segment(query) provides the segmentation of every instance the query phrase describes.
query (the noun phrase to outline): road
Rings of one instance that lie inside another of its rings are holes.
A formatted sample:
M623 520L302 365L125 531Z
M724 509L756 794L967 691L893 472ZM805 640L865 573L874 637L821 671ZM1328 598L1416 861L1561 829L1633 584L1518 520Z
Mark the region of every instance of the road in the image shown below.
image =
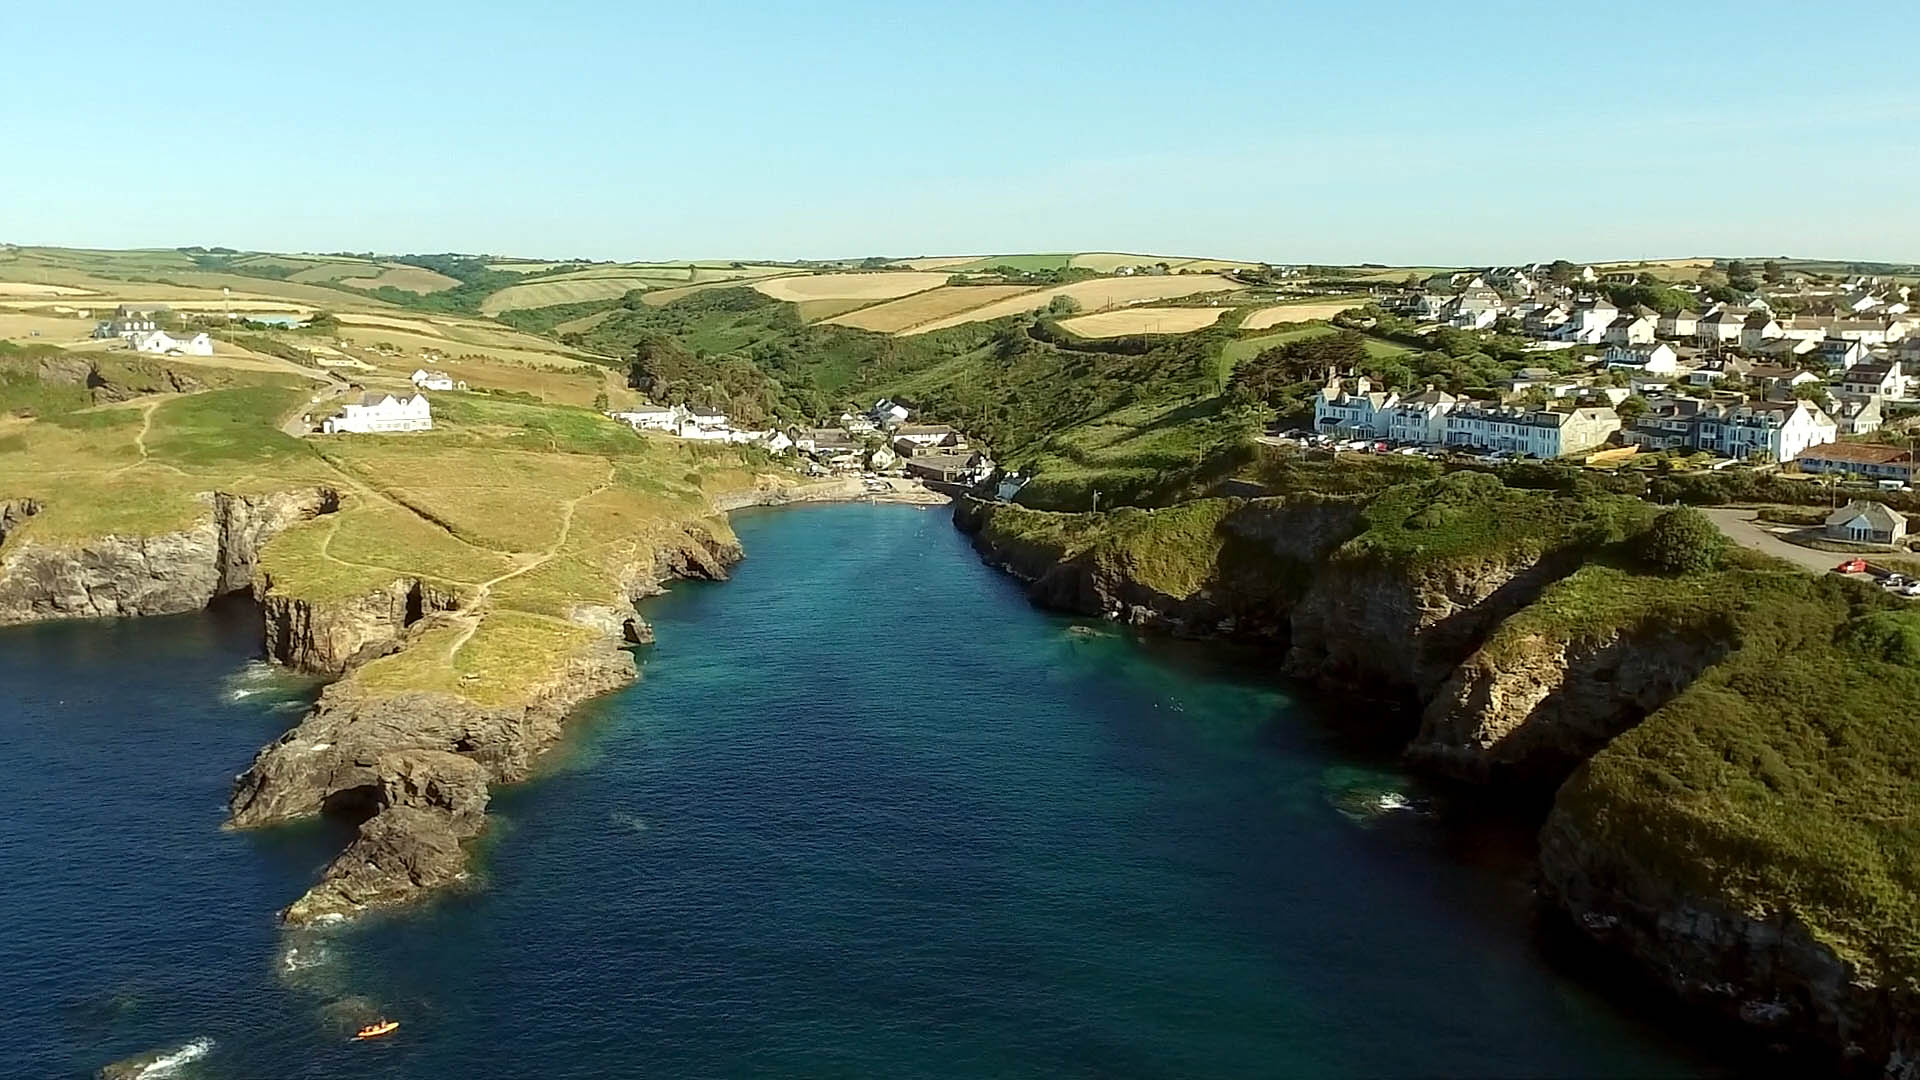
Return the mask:
M298 407L283 422L280 429L287 434L296 437L304 437L312 432L313 427L304 417L314 415L316 423L319 416L327 411L327 405L351 388L346 382L335 377L328 373L329 384L326 389Z
M1748 508L1708 508L1704 511L1730 540L1739 545L1789 562L1815 573L1823 573L1831 570L1848 556L1840 553L1820 551L1791 544L1777 537L1755 521L1756 510Z

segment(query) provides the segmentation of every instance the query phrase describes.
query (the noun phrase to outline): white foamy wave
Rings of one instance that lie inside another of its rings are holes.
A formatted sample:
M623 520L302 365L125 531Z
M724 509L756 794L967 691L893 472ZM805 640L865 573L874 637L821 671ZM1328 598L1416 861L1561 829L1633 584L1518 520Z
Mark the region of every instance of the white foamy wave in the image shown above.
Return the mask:
M318 945L309 944L305 946L290 945L281 953L281 969L284 974L292 974L321 966L327 963L330 957L326 949Z
M260 692L257 688L239 688L229 691L229 698L236 701L241 700Z
M211 1038L201 1037L192 1040L178 1048L159 1055L134 1074L135 1080L158 1080L179 1075L181 1070L190 1063L203 1057L212 1050L215 1044Z

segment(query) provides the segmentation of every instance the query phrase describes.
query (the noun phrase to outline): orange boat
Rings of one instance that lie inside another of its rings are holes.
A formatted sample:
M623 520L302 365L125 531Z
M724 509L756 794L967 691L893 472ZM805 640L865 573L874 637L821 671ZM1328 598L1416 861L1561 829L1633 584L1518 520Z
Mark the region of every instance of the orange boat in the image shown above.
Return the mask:
M353 1037L352 1041L360 1041L382 1037L391 1033L400 1026L398 1021L384 1020L360 1028Z

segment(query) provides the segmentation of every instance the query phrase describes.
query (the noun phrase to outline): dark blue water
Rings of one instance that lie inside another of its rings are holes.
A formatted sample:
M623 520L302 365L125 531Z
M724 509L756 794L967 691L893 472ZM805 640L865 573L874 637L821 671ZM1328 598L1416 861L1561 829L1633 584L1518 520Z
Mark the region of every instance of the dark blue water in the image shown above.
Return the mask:
M751 556L730 584L679 587L647 608L660 633L638 686L591 706L542 779L499 793L475 891L335 933L283 937L271 921L340 843L323 827L239 836L218 831L227 784L259 745L295 719L306 689L259 672L249 622L203 617L0 632L0 993L0 1076L77 1076L131 1053L212 1043L174 1075L218 1077L1257 1076L1700 1076L1707 1070L1667 1032L1571 977L1532 934L1522 831L1429 812L1425 795L1348 734L1360 718L1302 704L1253 660L1213 648L1138 641L1031 610L1013 585L977 562L941 511L851 506L739 515L735 524ZM386 1043L347 1045L342 1029L376 1011L404 1022Z

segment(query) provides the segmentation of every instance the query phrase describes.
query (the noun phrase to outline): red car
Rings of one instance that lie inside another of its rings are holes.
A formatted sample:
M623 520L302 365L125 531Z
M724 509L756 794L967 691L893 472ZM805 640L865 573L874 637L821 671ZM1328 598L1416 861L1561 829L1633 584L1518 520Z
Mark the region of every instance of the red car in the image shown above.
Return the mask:
M1866 571L1867 567L1866 561L1862 559L1850 559L1839 564L1834 571L1841 573L1862 573Z

